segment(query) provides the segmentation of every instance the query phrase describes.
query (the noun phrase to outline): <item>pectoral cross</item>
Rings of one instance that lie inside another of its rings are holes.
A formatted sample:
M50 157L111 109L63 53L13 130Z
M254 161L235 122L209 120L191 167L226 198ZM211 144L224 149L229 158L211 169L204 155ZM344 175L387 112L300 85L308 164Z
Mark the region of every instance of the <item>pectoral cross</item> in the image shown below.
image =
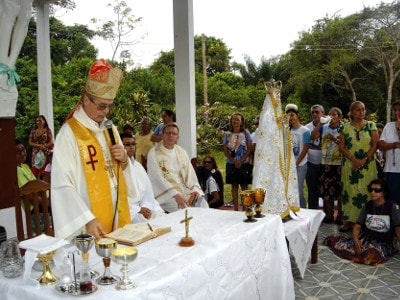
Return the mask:
M105 169L109 174L109 175L112 179L114 176L114 167L115 169L114 165L113 165L111 160L107 160L106 163Z
M180 223L185 223L185 228L186 236L184 237L188 238L189 227L189 223L193 218L194 217L189 217L188 219L188 212L186 208L185 213L185 219L180 221Z

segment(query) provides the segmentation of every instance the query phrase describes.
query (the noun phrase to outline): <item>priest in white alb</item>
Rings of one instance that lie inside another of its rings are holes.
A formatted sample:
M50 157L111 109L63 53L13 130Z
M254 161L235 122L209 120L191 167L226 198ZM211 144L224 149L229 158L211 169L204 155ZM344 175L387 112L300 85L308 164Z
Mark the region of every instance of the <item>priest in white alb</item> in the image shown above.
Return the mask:
M176 144L179 138L179 127L174 123L168 123L163 126L162 133L162 140L148 152L147 170L154 190L155 198L163 209L168 212L173 212L191 206L208 207L208 203L205 199L204 193L200 186L195 172L188 155L184 148Z
M109 126L109 131L105 126L106 118L113 105L123 74L122 70L113 67L104 60L100 60L93 63L90 68L85 88L78 104L69 116L57 135L53 154L51 196L53 219L56 237L69 239L80 233L83 228L96 238L132 222L129 208L128 197L133 198L137 195L131 178L131 168L126 151L121 143L118 132L114 126Z

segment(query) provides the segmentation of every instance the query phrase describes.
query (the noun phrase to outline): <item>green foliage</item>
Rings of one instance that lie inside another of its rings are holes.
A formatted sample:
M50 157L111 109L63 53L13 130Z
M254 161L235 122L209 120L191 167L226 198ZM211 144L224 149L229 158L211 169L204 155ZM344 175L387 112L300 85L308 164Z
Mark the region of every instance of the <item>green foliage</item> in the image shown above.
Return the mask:
M350 102L357 98L364 102L372 120L385 121L386 105L390 99L398 97L400 92L399 73L399 44L400 38L399 1L388 4L381 3L376 9L364 9L361 13L342 18L336 15L318 20L310 31L302 33L299 40L294 42L291 52L267 60L263 58L258 65L246 56L244 65L234 62L230 64L230 50L223 40L213 37L206 37L206 53L208 98L209 106L203 106L202 42L200 36L194 37L195 57L195 74L197 114L197 141L200 153L206 153L214 147L220 147L229 116L234 112L243 113L250 129L255 116L260 113L265 96L264 81L274 78L283 82L281 97L284 106L288 102L298 104L302 124L310 121L309 107L316 103L323 104L326 110L334 106L340 107L346 116ZM161 108L175 109L174 50L162 52L149 68L130 68L129 54L121 47L122 59L111 63L124 69L124 77L116 101L117 105L110 115L120 128L126 123L138 124L143 116L148 116L155 120L159 120ZM89 67L96 58L98 52L89 41L99 32L92 31L85 25L66 26L56 19L51 17L50 22L52 65L52 80L55 133L57 133L65 118L80 99ZM36 40L36 23L32 17L16 68L22 80L18 85L19 99L17 105L16 130L18 139L26 140L35 118L38 114L38 94ZM134 18L125 1L116 1L112 7L116 9L114 17L119 15L127 17L119 23L112 18L111 23L104 23L106 38L113 39L133 29L140 18ZM67 7L71 5L72 1L56 1ZM120 46L114 44L114 51Z
M230 54L231 50L227 48L226 44L220 39L212 37L205 36L206 67L207 72L207 76L210 77L218 73L229 72L230 68L229 60L231 59ZM203 73L202 47L202 36L195 36L194 39L195 56L195 60L196 72Z
M141 91L142 92L135 92L128 97L120 94L120 101L116 107L110 113L110 117L114 122L116 126L120 129L126 124L129 123L133 125L137 125L144 116L148 116L149 114L150 100L145 92Z
M216 148L222 145L223 140L225 133L229 128L229 119L232 114L238 112L244 116L245 120L245 126L251 133L254 129L252 127L253 121L257 115L259 115L261 108L251 107L244 107L238 108L234 106L230 106L224 103L218 102L214 102L213 104L206 106L208 105L199 106L196 111L196 123L197 125L196 130L197 150L200 155L211 154L212 149Z

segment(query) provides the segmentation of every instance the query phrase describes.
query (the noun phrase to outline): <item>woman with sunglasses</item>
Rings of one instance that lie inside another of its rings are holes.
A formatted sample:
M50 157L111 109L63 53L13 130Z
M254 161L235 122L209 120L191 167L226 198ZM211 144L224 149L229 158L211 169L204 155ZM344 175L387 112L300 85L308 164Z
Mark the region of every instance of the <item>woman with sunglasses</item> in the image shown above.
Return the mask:
M356 223L353 229L353 238L341 236L332 236L325 239L324 244L330 247L335 254L342 258L348 259L354 262L363 264L374 265L386 262L391 255L397 250L394 244L394 238L396 235L398 242L400 239L400 212L394 202L386 200L387 194L387 187L386 182L382 179L373 179L367 187L370 194L370 199L362 208Z
M339 150L343 156L341 176L342 188L342 207L343 213L342 217L343 225L339 230L342 232L350 231L358 217L362 205L366 203L368 197L367 184L377 177L377 172L375 158L375 154L378 142L378 134L375 122L365 120L366 112L364 103L360 101L355 101L350 105L349 112L349 116L350 122L345 123L339 130Z

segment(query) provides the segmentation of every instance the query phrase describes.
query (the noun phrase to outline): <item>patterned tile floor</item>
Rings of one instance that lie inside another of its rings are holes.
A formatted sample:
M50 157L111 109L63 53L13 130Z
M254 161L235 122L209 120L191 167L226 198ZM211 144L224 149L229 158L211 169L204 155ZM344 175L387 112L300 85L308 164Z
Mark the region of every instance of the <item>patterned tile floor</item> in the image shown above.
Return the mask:
M339 226L332 224L322 224L319 231L318 238L318 264L308 264L304 279L301 278L292 258L293 271L296 300L328 300L333 299L350 300L365 300L380 299L385 300L400 299L400 253L389 259L387 263L377 266L369 266L356 264L338 257L333 254L330 249L322 245L324 238L329 235L336 234L343 234L338 231Z

